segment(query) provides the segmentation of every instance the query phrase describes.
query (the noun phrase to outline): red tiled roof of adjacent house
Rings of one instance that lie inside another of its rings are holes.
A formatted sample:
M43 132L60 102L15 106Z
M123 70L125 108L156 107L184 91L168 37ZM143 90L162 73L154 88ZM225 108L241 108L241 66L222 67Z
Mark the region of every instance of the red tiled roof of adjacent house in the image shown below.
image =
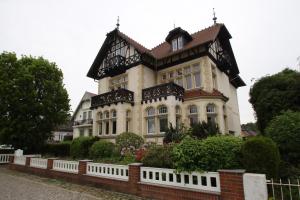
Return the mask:
M222 93L219 91L215 89L210 93L211 92L207 92L201 89L196 89L198 90L185 91L184 98L185 100L201 97L219 97L225 100L226 102L228 99L228 97L227 97Z
M191 35L193 39L188 43L181 49L177 51L173 52L171 48L171 46L168 42L164 42L161 44L151 49L150 53L155 57L159 59L165 57L175 54L199 45L215 40L222 26L225 26L222 24L217 24L192 34Z

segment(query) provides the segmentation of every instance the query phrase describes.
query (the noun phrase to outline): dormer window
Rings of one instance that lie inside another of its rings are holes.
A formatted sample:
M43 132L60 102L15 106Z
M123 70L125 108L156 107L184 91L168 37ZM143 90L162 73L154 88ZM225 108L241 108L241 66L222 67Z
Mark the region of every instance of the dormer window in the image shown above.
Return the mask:
M172 40L172 50L174 51L179 50L183 48L183 39L181 36Z

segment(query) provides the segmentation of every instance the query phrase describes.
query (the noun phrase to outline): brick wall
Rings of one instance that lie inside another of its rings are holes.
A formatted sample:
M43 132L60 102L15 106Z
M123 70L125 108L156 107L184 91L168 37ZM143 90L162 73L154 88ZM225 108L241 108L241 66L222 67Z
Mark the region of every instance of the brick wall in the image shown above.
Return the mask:
M48 164L47 169L36 168L30 167L30 158L27 158L25 166L13 164L13 158L11 158L11 162L8 164L10 169L33 174L50 178L61 179L80 184L86 184L120 192L132 194L143 197L155 199L172 200L244 200L243 181L243 171L229 170L219 170L221 193L215 192L201 191L193 189L185 189L177 187L163 186L155 184L146 184L140 182L140 169L141 165L140 163L136 163L129 165L129 179L128 181L85 175L88 160L79 161L79 168L78 173L67 173L53 170L53 159L48 159Z

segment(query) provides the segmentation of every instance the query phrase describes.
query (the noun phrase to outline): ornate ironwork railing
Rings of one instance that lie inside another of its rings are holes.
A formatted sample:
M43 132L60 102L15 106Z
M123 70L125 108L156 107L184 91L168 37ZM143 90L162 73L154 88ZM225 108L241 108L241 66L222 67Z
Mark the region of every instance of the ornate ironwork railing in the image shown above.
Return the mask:
M151 100L163 98L167 98L167 96L174 96L177 98L175 99L183 100L184 92L184 88L172 82L164 84L163 84L148 88L142 90L142 102L147 102L148 100L152 101Z
M92 124L93 123L93 119L84 119L86 120L82 120L74 121L74 126L82 125L87 124Z
M92 97L91 102L91 109L96 108L100 106L102 107L106 105L121 103L129 103L133 104L134 102L134 94L133 92L126 89L120 88L120 89L105 93Z

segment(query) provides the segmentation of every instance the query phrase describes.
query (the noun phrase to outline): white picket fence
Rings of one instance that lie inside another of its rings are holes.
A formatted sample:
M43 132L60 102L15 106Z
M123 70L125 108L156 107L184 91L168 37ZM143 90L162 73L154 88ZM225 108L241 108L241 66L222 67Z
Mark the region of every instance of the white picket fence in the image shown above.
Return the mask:
M117 165L111 164L95 163L89 162L91 163L87 163L87 170L86 174L88 175L105 177L109 178L125 180L128 180L129 173L128 170L128 165Z
M140 173L142 183L147 183L163 185L168 186L174 186L192 189L202 190L216 192L220 192L220 180L218 172L211 172L201 173L197 172L187 173L175 173L175 170L171 169L159 168L145 167L141 167L141 175Z
M0 154L0 164L9 163L9 156L12 156L14 154Z
M79 162L75 161L56 160L54 160L53 163L53 170L65 172L72 173L78 173L78 170Z
M26 162L26 157L24 156L14 156L14 164L23 165L25 166Z
M47 161L48 161L47 159L35 158L31 158L30 161L30 166L32 167L46 169L47 167Z

